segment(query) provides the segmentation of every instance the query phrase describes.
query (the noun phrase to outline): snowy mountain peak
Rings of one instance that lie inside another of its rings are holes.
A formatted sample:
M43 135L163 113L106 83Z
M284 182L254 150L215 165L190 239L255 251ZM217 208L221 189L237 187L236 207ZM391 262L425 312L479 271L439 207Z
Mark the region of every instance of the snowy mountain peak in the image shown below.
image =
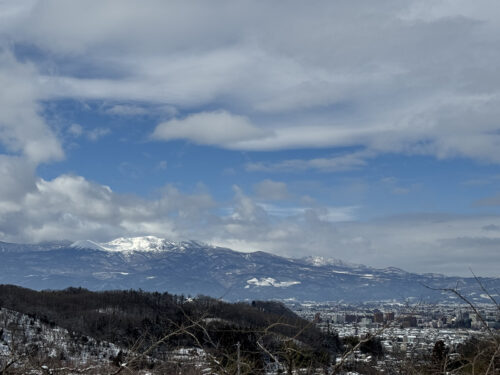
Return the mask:
M80 249L88 249L112 252L126 252L128 253L137 251L140 252L154 252L173 251L182 252L188 248L205 248L211 246L195 241L190 241L176 242L154 236L140 236L138 237L120 237L108 242L99 243L89 240L79 240L70 245L70 247Z
M100 244L103 248L109 251L158 251L165 250L172 247L176 245L174 242L171 242L164 239L153 236L141 236L139 237L121 237L113 240L109 242Z
M88 249L104 251L105 249L97 243L90 240L80 240L75 242L70 245L71 248L82 249Z

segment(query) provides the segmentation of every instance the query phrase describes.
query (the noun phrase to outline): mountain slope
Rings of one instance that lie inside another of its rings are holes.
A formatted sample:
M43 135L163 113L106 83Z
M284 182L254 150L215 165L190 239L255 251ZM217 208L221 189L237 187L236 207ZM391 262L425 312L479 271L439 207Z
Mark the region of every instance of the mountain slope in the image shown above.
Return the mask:
M432 274L422 275L409 273L396 268L376 269L362 265L349 264L336 260L328 260L317 258L290 259L263 252L243 253L191 241L177 243L152 237L121 238L107 243L80 241L72 244L64 243L37 245L24 245L0 243L0 283L14 284L36 289L58 289L70 286L80 286L93 290L120 289L141 289L149 291L166 291L179 294L203 294L230 300L285 298L322 301L326 300L365 301L394 299L401 301L407 300L448 301L453 300L448 293L430 290L423 285L439 288L449 288L457 285L476 302L487 302L474 279L453 277ZM492 290L500 288L500 278L486 278L482 281Z

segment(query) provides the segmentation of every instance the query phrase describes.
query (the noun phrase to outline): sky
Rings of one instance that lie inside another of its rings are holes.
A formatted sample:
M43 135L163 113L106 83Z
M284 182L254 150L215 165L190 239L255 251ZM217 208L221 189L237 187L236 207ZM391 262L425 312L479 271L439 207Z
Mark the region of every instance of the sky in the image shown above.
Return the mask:
M153 235L174 240L197 240L242 251L261 250L288 257L320 256L379 267L396 266L412 272L460 275L500 276L500 3L496 1L423 0L339 1L164 1L146 0L72 1L0 0L0 241L31 243L64 239L106 241L122 236Z

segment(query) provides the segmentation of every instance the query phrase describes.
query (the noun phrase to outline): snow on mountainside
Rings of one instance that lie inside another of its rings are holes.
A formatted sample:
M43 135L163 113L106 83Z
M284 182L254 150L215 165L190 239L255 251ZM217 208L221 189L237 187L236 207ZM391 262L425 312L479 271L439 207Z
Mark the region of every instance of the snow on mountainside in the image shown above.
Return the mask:
M319 267L324 266L335 266L353 268L360 267L366 267L363 265L357 264L343 261L339 259L333 258L327 258L320 256L309 256L300 259L302 260L308 264Z
M115 252L151 252L174 251L183 251L187 248L197 247L207 249L215 249L218 247L208 244L195 241L188 241L176 242L154 236L140 236L138 237L120 237L108 242L99 243L89 240L79 240L70 245L72 248L97 250ZM297 260L316 267L331 266L350 268L368 268L364 265L347 262L334 258L327 258L320 256L308 256Z
M167 240L152 236L143 236L141 237L121 237L116 239L109 242L100 244L103 248L109 251L160 251L165 250L176 244Z
M153 236L140 236L138 237L120 237L108 242L99 243L89 240L80 240L75 242L70 246L73 248L97 250L115 252L132 252L136 251L143 252L153 252L170 251L174 250L179 251L183 251L187 247L197 246L210 247L210 245L202 244L194 241L176 242Z
M151 236L138 237L123 237L104 243L85 240L72 243L58 243L39 245L31 245L0 243L0 284L14 284L36 289L59 289L71 286L80 286L93 290L120 289L141 289L149 291L167 291L172 293L197 295L201 294L233 300L253 299L288 299L326 301L340 300L349 301L422 299L428 301L451 300L449 294L440 290L430 291L425 285L438 289L460 287L463 292L470 291L472 300L482 303L481 291L475 279L429 274L414 274L392 267L381 269L319 257L310 257L299 259L286 258L260 251L246 253L193 241L175 242ZM500 289L500 278L484 278L483 283L491 290Z
M97 243L89 240L80 240L75 242L70 245L71 248L82 249L88 249L104 251L105 249Z

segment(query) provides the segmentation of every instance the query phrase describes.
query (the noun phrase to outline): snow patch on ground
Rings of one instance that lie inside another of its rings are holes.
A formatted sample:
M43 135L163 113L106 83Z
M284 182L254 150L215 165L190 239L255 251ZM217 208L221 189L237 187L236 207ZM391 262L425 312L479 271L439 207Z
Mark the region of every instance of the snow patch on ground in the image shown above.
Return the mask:
M270 277L257 279L255 277L246 281L248 285L244 288L246 288L252 285L255 286L267 286L278 287L282 288L287 287L294 285L301 284L301 282L299 281L285 281L279 282L273 278Z

